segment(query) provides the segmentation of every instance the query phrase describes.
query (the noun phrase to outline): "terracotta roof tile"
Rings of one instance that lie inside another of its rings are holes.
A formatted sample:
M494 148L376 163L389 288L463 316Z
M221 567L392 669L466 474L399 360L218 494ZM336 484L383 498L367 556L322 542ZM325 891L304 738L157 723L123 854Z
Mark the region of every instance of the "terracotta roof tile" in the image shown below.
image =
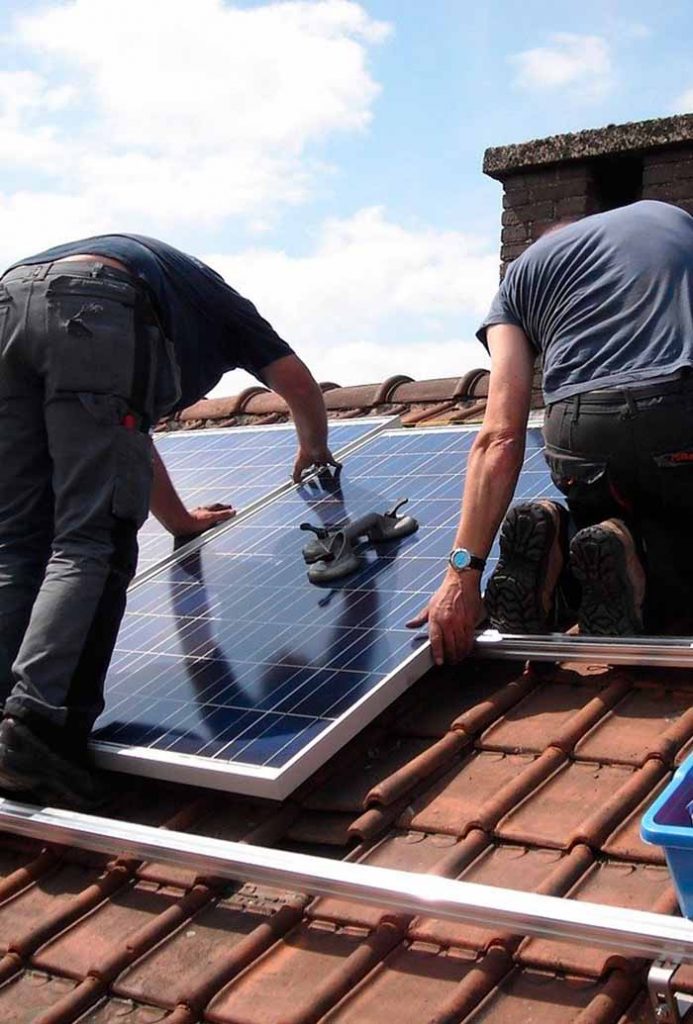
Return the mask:
M270 833L269 824L276 816L276 805L268 801L251 801L225 794L208 794L203 801L188 805L185 819L178 818L175 826L178 831L192 831L196 834L235 841L248 838L264 827ZM187 888L193 885L197 876L196 872L165 862L147 862L139 867L137 874L140 879L164 885ZM274 833L283 831L280 825ZM169 821L168 828L174 827Z
M668 764L673 764L674 756L680 747L693 736L693 710L690 692L651 687L634 689L608 712L577 745L575 753L576 758L612 763L642 765L648 757L658 756Z
M503 981L475 1011L463 1018L463 1024L560 1024L611 1024L617 1014L628 1005L637 987L632 978L615 971L606 982L518 968Z
M462 865L474 859L482 848L488 845L488 836L478 831L472 832L462 842L451 836L410 831L393 833L357 859L361 862L377 866L422 873L455 875ZM309 917L360 925L371 928L376 926L392 912L352 901L324 897L317 899L309 906L307 913Z
M78 1019L80 1024L159 1024L164 1020L169 1024L173 1024L170 1015L158 1007L151 1007L117 999L107 999Z
M458 950L446 952L425 944L410 943L400 947L360 985L355 988L334 1011L324 1018L324 1024L361 1024L378 1021L386 1017L400 1024L419 1024L423 1021L438 1022L458 1020L481 1000L509 970L512 962L502 950L495 950L479 960Z
M638 806L622 820L602 844L601 849L607 856L627 860L664 866L666 861L662 847L646 843L640 838L640 827L642 816L658 795L671 779L671 775L667 773Z
M162 941L121 974L112 989L118 994L138 1001L155 1003L170 1008L183 1001L201 1008L221 988L299 921L301 914L301 904L296 902L251 901L233 897L209 903L174 930Z
M512 708L482 735L480 742L482 749L539 753L549 745L556 746L565 753L570 753L579 737L604 716L609 708L628 690L628 682L618 680L609 684L608 677L587 685L582 681L563 682L551 680L544 683Z
M354 814L310 811L305 811L294 820L286 831L281 843L282 848L298 850L318 855L340 857L357 843L357 838L349 831Z
M577 847L569 854L554 850L493 844L489 846L459 877L464 881L498 886L514 890L562 896L593 862L593 856L586 847ZM514 936L499 928L493 929L445 920L424 917L418 919L410 926L409 933L413 938L438 944L446 947L450 945L484 951L492 945L503 945L511 951L521 940L521 936Z
M368 934L364 929L333 926L315 922L300 925L259 958L212 1001L206 1011L205 1018L213 1024L303 1024L316 1021L382 960L401 939L400 932L386 925ZM288 990L292 997L287 1000Z
M330 780L311 793L303 803L312 810L333 810L349 812L358 812L366 808L370 791L403 765L407 765L430 747L430 742L424 739L401 737L391 737L387 741L368 750L358 761L345 763L342 770L338 770Z
M26 888L0 905L0 948L2 952L13 951L22 956L28 955L49 939L53 935L96 906L105 898L127 882L126 871L114 870L99 875L78 865L68 865L60 867L35 881Z
M447 833L463 836L472 828L492 829L503 814L529 794L565 760L560 751L550 750L538 757L481 751L465 758L460 766L449 773L428 792L419 797L399 818L400 827Z
M594 864L568 894L571 899L669 914L676 912L677 902L668 871L663 867L611 861L602 861ZM641 967L642 961L632 960L614 951L568 942L560 942L543 938L531 938L521 945L517 955L525 964L567 973L599 977L612 968L634 970Z
M75 983L63 978L55 978L27 969L0 989L0 1018L4 1024L27 1024L31 1021L36 1021L39 1016L52 1008L53 1004L74 988Z
M460 730L470 737L474 737L494 721L498 717L521 700L539 684L541 678L532 671L528 671L522 674L515 675L514 666L511 662L512 671L510 681L503 687L486 693L485 699L480 699L473 707L465 709L451 724L451 728Z
M416 381L404 375L395 375L379 383L352 385L343 387L333 384L322 384L328 415L335 418L372 414L385 415L402 415L404 423L428 422L440 415L446 416L445 422L455 422L457 417L478 416L483 409L487 394L488 370L478 368L458 377ZM232 426L284 421L288 418L288 409L285 402L276 394L260 386L251 386L236 396L201 400L178 415L176 419L159 423L158 430L177 428L199 429L209 426Z
M395 721L393 727L398 734L432 737L441 737L451 726L452 722L483 701L487 701L510 681L522 676L522 666L517 663L489 662L471 660L461 667L444 667L432 669L426 676L426 688L415 688L411 696L416 698L413 707L407 706L406 710Z
M102 965L111 959L114 950L128 945L144 925L156 918L182 898L183 891L167 889L148 883L141 882L122 888L58 937L42 947L33 957L34 965L45 971L79 979L87 976L90 972L104 973Z
M566 849L579 842L597 848L620 820L649 793L665 773L660 761L652 760L638 771L630 767L581 762L565 762L544 785L539 787L513 809L498 825L497 832L504 840Z

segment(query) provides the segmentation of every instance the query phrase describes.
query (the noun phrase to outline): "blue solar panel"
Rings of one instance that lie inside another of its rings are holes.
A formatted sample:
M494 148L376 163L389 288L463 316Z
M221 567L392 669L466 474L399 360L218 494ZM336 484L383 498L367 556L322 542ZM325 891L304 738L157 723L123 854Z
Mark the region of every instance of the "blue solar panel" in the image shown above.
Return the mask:
M157 436L155 442L184 504L189 508L219 502L233 504L238 511L244 510L289 480L296 448L296 433L291 423L267 427L241 427L224 430L181 431ZM139 546L138 573L142 573L169 556L173 550L173 538L151 515L140 531L138 537ZM330 442L335 452L373 432L383 420L361 420L330 423Z
M422 648L425 638L405 629L405 621L421 608L441 579L459 513L461 483L474 431L459 429L384 432L347 457L339 482L312 484L291 490L133 590L107 683L107 709L98 724L96 740L118 747L143 747L150 772L262 795L283 796L348 739L431 663ZM403 496L410 498L407 510L419 520L420 531L393 544L365 550L361 570L327 590L308 583L302 552L307 537L297 529L304 520L331 526L373 511L384 512ZM525 464L516 497L556 496L541 454L541 431L529 430ZM404 684L387 689L404 662L419 664Z

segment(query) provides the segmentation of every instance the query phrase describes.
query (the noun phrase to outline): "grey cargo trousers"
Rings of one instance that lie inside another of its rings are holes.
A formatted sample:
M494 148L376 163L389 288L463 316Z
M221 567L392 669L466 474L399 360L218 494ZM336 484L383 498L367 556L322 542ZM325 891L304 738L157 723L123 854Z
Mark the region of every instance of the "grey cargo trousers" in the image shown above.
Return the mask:
M152 310L135 279L96 262L64 262L12 269L0 280L0 701L6 713L25 720L58 747L83 747L103 704L103 684L125 606L126 589L136 569L137 532L148 512L152 472L152 456L146 412L155 413L153 362L161 335L146 312Z

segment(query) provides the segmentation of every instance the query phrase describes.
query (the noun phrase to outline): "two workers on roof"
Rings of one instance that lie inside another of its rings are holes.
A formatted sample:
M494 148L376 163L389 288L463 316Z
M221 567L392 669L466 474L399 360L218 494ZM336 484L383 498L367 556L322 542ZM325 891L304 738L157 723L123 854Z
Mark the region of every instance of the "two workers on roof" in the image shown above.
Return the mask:
M14 264L0 280L0 696L0 788L85 807L102 795L87 758L87 739L103 704L103 686L137 558L136 533L150 509L174 535L193 536L234 514L228 505L186 510L149 439L149 429L163 413L193 404L235 366L248 370L287 400L300 441L293 479L312 464L332 464L322 392L305 366L255 309L203 263L155 240L133 235L106 235L60 246ZM611 636L658 629L671 609L684 608L693 561L690 527L693 494L693 218L678 208L655 202L641 202L562 227L537 241L511 266L479 334L492 360L486 416L470 455L460 521L444 582L414 625L428 621L435 661L457 661L469 652L475 628L488 614L493 625L508 633L544 632L577 620L581 631ZM546 498L515 504L506 517L522 462L536 355L543 359L546 453L554 482L567 498L567 508ZM501 522L500 557L482 604L481 581L487 555Z
M689 632L693 574L693 217L678 207L654 201L642 201L550 230L512 263L477 335L492 356L485 420L470 452L460 519L444 581L428 606L410 625L428 624L435 662L458 661L470 651L476 626L486 618L504 634L545 633L577 623L580 633L614 636L666 630ZM554 484L566 496L567 506L544 497L511 505L523 457L536 356L543 360L545 454ZM481 583L485 562L500 526L500 556L482 601Z
M103 687L137 560L137 532L150 510L176 536L192 536L229 518L234 510L224 505L185 509L148 434L162 414L196 403L228 370L243 366L285 399L294 417L299 446L293 470L295 481L312 464L335 464L328 447L326 414L321 390L307 368L250 303L201 262L155 240L133 235L106 235L59 246L14 264L0 280L0 700L5 716L0 724L0 789L83 807L100 802L100 785L89 766L86 741L103 706Z

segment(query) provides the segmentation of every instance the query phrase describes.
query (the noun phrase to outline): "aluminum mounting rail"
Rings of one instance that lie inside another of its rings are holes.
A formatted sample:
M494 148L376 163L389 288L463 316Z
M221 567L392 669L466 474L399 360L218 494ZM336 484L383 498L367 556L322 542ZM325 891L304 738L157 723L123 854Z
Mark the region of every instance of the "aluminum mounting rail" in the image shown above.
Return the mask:
M561 633L542 635L513 635L501 634L494 630L477 632L473 652L474 656L509 660L562 661L591 662L589 663L682 667L693 667L693 637L606 637L572 636Z
M206 875L288 888L318 896L331 896L365 902L400 913L419 914L497 927L520 933L588 943L670 963L693 963L693 922L669 916L516 891L421 874L270 849L61 810L2 800L0 804L0 829L49 842L140 859L166 860Z

